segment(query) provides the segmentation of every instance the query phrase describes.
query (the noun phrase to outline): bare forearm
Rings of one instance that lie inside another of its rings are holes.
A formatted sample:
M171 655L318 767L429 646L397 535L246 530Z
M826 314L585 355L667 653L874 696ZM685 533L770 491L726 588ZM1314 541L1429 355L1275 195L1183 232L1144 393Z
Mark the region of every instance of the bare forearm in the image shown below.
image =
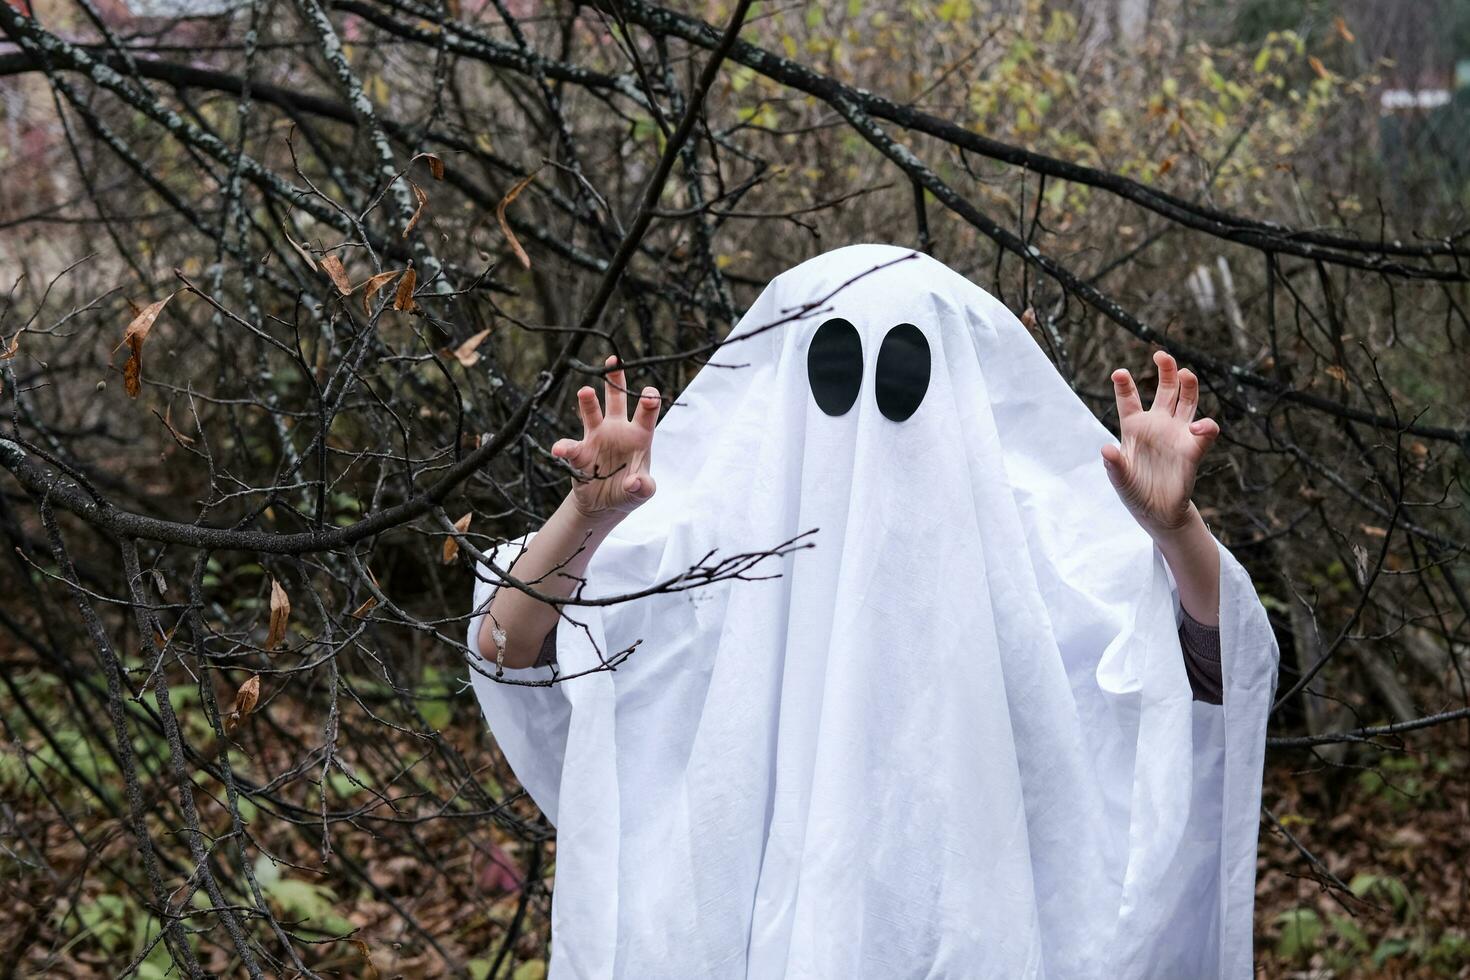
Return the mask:
M1191 504L1189 519L1180 528L1164 531L1149 531L1163 554L1178 586L1181 605L1197 622L1207 626L1218 626L1220 575L1219 553L1214 539L1197 510Z
M592 556L617 521L607 518L593 520L582 516L570 494L531 541L509 570L514 577L546 595L562 598L570 596L583 577ZM547 635L556 626L559 616L558 608L506 585L498 589L482 622L478 638L481 655L488 660L496 660L497 645L492 631L498 627L503 633L503 665L516 670L533 665Z

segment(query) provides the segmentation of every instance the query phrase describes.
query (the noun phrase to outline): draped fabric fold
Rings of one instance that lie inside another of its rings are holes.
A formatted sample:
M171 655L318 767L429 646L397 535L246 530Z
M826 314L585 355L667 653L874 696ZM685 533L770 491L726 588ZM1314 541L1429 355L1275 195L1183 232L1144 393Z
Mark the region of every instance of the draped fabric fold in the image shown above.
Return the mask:
M1266 719L1275 685L1276 646L1247 574L1222 546L1221 631L1223 705L1194 702L1179 645L1174 587L1161 556L1116 498L1098 458L1110 438L1003 304L932 258L869 244L822 254L774 280L657 427L652 453L657 495L623 522L591 559L586 597L633 593L724 556L768 553L807 531L811 545L762 558L742 577L605 606L570 605L557 634L558 670L575 678L547 687L497 682L493 661L472 666L471 679L485 717L515 773L558 830L551 969L553 978L1249 977L1257 821ZM849 341L811 345L821 325L839 317L856 328L861 360ZM495 577L482 566L469 633L472 650ZM514 682L550 678L543 667L504 672ZM636 642L636 651L613 671L595 667ZM505 569L519 548L511 542L493 560ZM811 363L831 347L844 361Z

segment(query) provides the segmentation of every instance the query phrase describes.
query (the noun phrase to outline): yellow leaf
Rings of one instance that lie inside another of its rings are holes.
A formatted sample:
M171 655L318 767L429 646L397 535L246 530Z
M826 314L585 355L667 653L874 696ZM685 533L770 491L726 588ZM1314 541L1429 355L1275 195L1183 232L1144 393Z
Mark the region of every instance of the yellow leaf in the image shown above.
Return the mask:
M548 968L545 960L539 958L527 961L518 966L512 975L510 980L545 980Z

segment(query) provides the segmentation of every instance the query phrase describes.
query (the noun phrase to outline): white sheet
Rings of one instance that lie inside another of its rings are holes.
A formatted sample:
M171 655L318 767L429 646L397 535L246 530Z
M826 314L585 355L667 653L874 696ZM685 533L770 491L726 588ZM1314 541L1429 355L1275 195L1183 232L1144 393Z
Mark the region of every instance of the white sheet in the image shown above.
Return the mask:
M863 275L908 251L868 244L825 253L772 281L723 346L658 425L652 454L657 496L624 522L591 560L586 596L617 596L678 574L705 557L765 550L813 528L815 546L756 566L774 579L725 583L603 607L571 606L557 633L561 673L588 671L604 656L640 643L623 666L544 688L507 685L470 672L483 711L513 770L558 830L551 972L552 978L1009 978L1250 977L1256 837L1266 719L1275 685L1277 649L1248 576L1222 546L1223 707L1192 702L1177 635L1172 581L1159 553L1117 500L1098 457L1110 435L1073 394L1016 318L990 295L931 258L918 256ZM807 342L831 316L847 318L860 330L865 371L856 404L839 418L820 411L807 384ZM928 390L913 417L894 423L877 410L873 371L884 333L903 321L922 329L933 356ZM810 316L759 331L857 277ZM483 610L495 578L482 567L474 609ZM505 672L515 680L549 678L549 667ZM503 569L515 558L510 544L494 560Z

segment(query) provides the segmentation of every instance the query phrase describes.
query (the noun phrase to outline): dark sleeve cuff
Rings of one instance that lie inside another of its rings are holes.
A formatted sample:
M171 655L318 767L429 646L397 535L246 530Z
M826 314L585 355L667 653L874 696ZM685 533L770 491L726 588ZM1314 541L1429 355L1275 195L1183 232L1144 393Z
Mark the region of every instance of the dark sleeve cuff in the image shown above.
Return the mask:
M1182 619L1178 630L1187 673L1195 700L1217 705L1223 703L1223 681L1221 659L1220 633L1218 627L1211 627L1200 623L1181 607Z
M542 643L540 651L536 660L534 666L539 667L549 666L557 661L556 640L557 627L553 626L548 632Z

